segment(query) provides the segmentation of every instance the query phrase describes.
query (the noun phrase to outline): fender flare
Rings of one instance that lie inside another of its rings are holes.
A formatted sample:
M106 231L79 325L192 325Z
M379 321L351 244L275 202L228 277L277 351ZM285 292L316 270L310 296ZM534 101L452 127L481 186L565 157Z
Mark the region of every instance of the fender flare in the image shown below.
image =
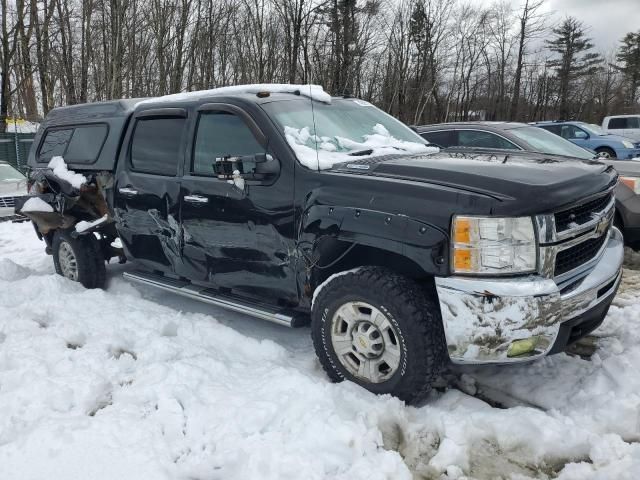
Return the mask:
M322 239L330 238L334 240L367 246L398 254L411 260L429 275L445 275L449 268L449 250L450 240L448 232L435 225L414 219L404 215L360 208L324 205L316 205L308 208L303 215L298 245L305 259L318 258L317 247Z

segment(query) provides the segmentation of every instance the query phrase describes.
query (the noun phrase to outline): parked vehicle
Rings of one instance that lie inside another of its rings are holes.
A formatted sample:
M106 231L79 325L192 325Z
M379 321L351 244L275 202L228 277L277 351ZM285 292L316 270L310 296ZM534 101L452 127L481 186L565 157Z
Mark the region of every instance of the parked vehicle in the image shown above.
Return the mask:
M640 142L640 114L634 115L618 115L605 117L602 124L602 129L608 133L615 134L630 138L637 142Z
M25 176L12 166L5 162L0 162L0 221L12 220L17 218L14 211L14 199L18 196L23 196L27 193L26 188L26 180Z
M640 142L634 142L631 138L610 134L605 131L597 125L574 121L566 122L554 121L556 122L538 122L533 125L542 128L562 137L582 147L593 151L603 158L631 159L632 158L640 157Z
M620 175L620 181L615 191L616 203L616 212L614 222L615 226L623 232L625 243L636 250L640 248L640 162L636 161L611 161L603 160L603 163L607 163L612 165Z
M548 131L525 124L514 122L462 122L414 127L416 131L429 142L439 144L450 151L463 150L469 148L481 148L499 152L517 149L532 152L589 160L593 160L595 153L574 144ZM616 204L615 224L623 233L625 244L636 249L640 247L640 201L634 192L636 179L624 177L615 190ZM640 162L630 161L600 159L611 165L621 174L640 177Z
M524 123L512 122L492 122L488 121L474 122L455 122L414 127L416 131L425 139L431 143L447 148L451 147L492 149L537 152L589 160L594 159L595 153L578 146L551 133Z
M289 326L303 325L310 320L314 347L324 369L333 381L351 380L376 393L391 393L411 403L423 399L437 373L449 362L478 364L523 362L564 350L567 345L600 325L620 283L623 252L621 232L612 226L616 170L595 161L550 162L547 156L517 152L505 157L480 152L438 153L411 129L364 101L352 98L332 98L317 87L258 85L190 93L139 102L125 100L53 109L42 124L29 159L33 196L21 200L17 208L30 216L53 258L57 272L88 287L104 286L105 260L118 254L137 264L137 270L124 273L128 279Z

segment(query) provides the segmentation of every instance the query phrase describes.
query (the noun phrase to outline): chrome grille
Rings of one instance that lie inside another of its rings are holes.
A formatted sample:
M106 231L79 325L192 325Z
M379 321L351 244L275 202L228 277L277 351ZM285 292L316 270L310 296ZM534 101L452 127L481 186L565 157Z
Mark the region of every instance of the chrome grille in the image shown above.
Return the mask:
M554 275L559 276L575 269L586 263L595 257L600 251L608 237L606 232L599 237L591 238L559 252L556 255Z
M609 237L615 210L615 201L613 187L607 191L597 196L582 200L569 207L554 213L540 215L535 218L540 246L539 256L540 260L539 267L540 274L548 278L553 278L558 282L564 282L589 269L591 264L600 256Z
M14 207L15 201L14 197L0 197L0 208L3 208Z
M555 223L557 232L563 232L567 230L581 226L593 220L594 216L598 214L604 210L612 200L613 192L583 203L572 206L568 209L555 213Z

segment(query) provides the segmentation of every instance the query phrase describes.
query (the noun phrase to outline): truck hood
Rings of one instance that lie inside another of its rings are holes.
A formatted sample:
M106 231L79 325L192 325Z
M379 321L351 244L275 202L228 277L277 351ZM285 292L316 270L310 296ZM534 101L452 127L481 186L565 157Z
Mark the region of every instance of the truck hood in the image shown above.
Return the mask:
M344 173L391 178L442 185L461 190L487 195L503 202L504 207L496 206L495 213L507 207L507 212L512 211L536 213L550 212L563 206L575 203L582 198L604 190L614 185L618 176L613 168L598 161L571 159L557 156L519 152L510 153L476 152L466 152L443 152L432 154L405 156L394 156L360 159L335 165L332 170Z

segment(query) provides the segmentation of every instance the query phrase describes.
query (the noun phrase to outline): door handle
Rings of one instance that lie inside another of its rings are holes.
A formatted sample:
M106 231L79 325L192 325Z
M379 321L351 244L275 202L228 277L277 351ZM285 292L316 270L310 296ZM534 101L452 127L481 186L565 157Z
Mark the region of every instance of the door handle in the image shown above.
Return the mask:
M202 204L210 202L208 201L210 200L206 197L197 195L188 195L184 196L184 201L191 203L195 203Z
M131 195L131 196L139 194L138 193L138 191L134 189L126 187L122 187L124 188L119 188L119 193L123 194L124 195Z

